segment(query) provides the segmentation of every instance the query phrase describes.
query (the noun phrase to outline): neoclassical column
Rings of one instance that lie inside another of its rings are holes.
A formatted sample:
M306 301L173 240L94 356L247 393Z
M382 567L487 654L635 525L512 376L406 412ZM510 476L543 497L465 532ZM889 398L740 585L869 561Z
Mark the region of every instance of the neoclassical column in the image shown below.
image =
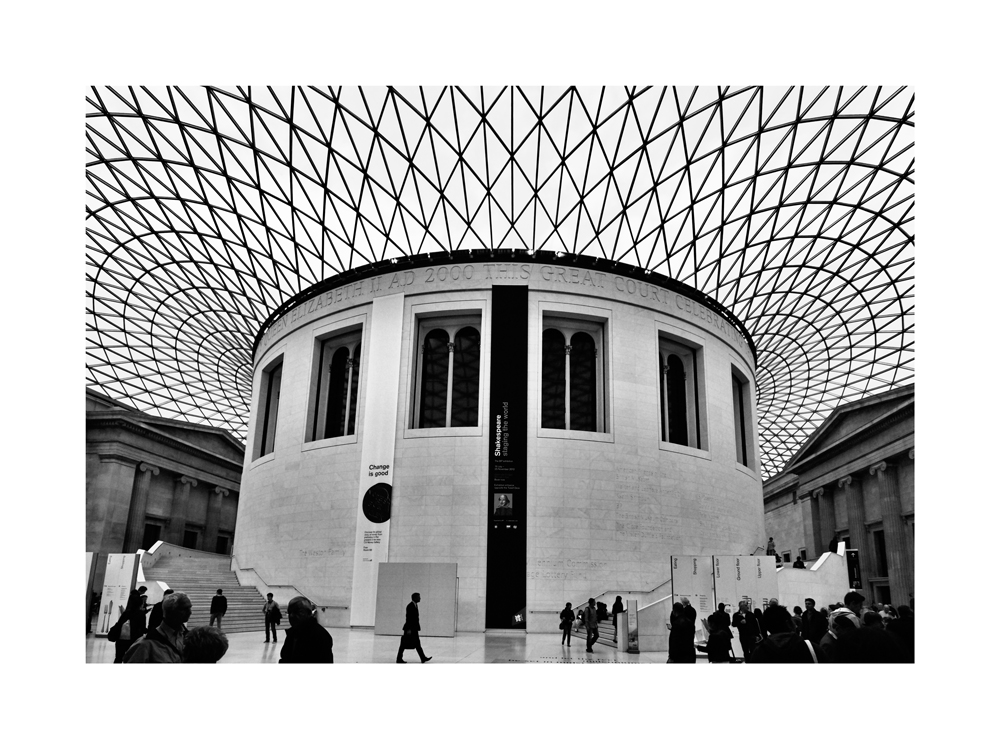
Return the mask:
M820 516L823 545L821 551L827 550L830 542L836 533L835 492L831 486L831 490L828 494L824 493L820 498Z
M912 574L907 563L905 529L902 517L901 504L898 491L898 483L895 466L882 461L869 468L870 474L876 476L878 480L883 529L885 538L891 598L895 605L908 602L912 586Z
M198 485L197 480L188 476L181 475L175 482L169 523L164 541L176 545L182 545L185 522L188 512L188 500L191 488Z
M138 550L142 542L144 530L149 488L152 476L159 474L159 469L147 463L143 462L137 466L134 477L125 537L123 545L123 553L133 553Z
M827 550L828 539L824 538L821 503L825 491L822 487L812 491L810 495L811 508L812 512L812 529L813 543L815 551L815 556L818 557Z
M874 570L871 549L865 524L864 502L861 481L849 475L838 480L838 487L845 488L849 532L852 545L858 550L861 573L864 590L867 591L868 581Z
M213 552L215 552L220 522L222 499L229 494L229 490L220 486L216 486L209 496L206 518L205 531L203 541L203 550Z

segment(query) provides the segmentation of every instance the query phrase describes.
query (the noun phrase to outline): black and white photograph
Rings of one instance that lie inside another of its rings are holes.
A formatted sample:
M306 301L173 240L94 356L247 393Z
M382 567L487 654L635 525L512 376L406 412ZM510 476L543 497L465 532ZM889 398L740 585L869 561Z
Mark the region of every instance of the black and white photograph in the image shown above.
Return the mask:
M865 58L840 15L815 43L848 61L798 68L795 58L752 65L750 27L765 47L783 35L805 54L805 24L742 26L747 9L728 11L720 59L671 68L644 39L690 36L660 7L644 23L627 8L605 8L575 45L553 39L583 26L516 22L501 45L455 19L425 39L426 61L392 40L418 35L417 8L327 28L330 45L352 38L323 66L317 17L299 16L301 60L269 68L267 34L291 43L280 24L245 35L230 60L230 41L192 30L211 60L171 68L180 40L142 50L125 35L119 61L100 43L58 118L37 116L53 148L70 155L46 212L70 228L51 241L37 219L14 250L25 267L11 285L46 289L45 266L68 279L56 312L20 335L60 361L19 368L60 399L23 402L43 437L17 439L43 455L63 421L77 428L49 466L29 471L68 539L27 551L53 567L18 584L47 590L58 611L38 644L64 643L87 700L132 683L140 693L210 683L184 664L215 664L221 716L252 704L246 686L267 684L271 667L300 663L301 682L278 668L279 716L301 699L309 730L340 732L312 713L325 703L344 713L345 739L379 744L377 715L406 693L392 732L430 720L426 738L489 714L488 695L501 693L524 744L576 740L571 719L594 693L606 706L601 737L667 743L705 736L712 705L687 706L730 685L762 687L757 701L795 703L797 693L869 682L904 686L863 706L865 726L920 705L917 693L951 665L942 638L970 651L965 625L942 637L942 594L955 605L989 565L955 560L990 525L980 513L990 477L973 493L958 487L956 474L985 463L954 461L958 441L977 451L990 440L963 426L969 413L986 425L985 312L961 311L965 299L980 306L990 295L953 282L952 266L985 270L988 240L959 239L980 221L987 187L942 175L941 119L958 123L943 71ZM973 130L954 129L945 152L991 151ZM798 735L800 722L769 706L759 717ZM72 592L72 561L85 554L85 601ZM883 11L857 15L854 27L888 32ZM663 732L662 708L688 726L675 736ZM747 703L728 716L734 733L754 711ZM943 518L958 515L975 531L953 535ZM132 666L148 663L180 665L151 676ZM435 39L460 28L451 56ZM467 727L444 742L467 746ZM50 263L34 250L58 243ZM961 189L969 211L949 208ZM11 525L22 536L38 519ZM603 72L600 57L621 57Z

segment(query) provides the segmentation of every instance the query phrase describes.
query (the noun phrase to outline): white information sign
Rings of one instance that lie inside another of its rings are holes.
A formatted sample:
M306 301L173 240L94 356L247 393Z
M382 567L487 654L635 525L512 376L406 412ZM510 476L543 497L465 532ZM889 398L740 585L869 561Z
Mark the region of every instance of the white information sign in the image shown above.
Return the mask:
M401 359L401 337L403 317L403 293L373 299L371 322L368 334L369 362L365 376L365 409L361 462L350 619L350 626L374 626L375 621L378 563L388 561L388 548L392 495L393 462L397 415L398 387Z
M714 581L713 560L711 556L671 556L673 602L678 602L683 598L687 598L697 614L696 627L696 639L705 639L706 635L703 630L702 620L707 618L714 610Z
M715 571L715 591L716 609L720 603L726 604L727 610L733 613L738 607L739 596L737 592L736 567L737 556L713 556Z
M96 635L106 636L110 628L116 623L123 612L127 603L129 594L135 585L139 564L139 555L133 554L108 554L97 625Z

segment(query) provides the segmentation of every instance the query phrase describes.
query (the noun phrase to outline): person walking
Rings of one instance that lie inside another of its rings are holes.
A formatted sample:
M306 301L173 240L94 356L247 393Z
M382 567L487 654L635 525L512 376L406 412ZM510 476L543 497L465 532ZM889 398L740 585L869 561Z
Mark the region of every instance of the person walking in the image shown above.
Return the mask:
M212 599L210 607L210 622L209 626L214 626L217 620L218 628L222 630L222 620L227 610L227 599L223 594L222 589L217 589L217 593Z
M622 598L619 594L612 606L612 609L611 613L614 626L614 641L616 644L618 640L617 636L618 630L618 615L623 613L625 609L623 603Z
M594 652L592 647L599 637L596 604L594 598L588 598L588 606L584 611L584 621L587 631L587 635L586 652L590 653Z
M575 615L570 602L566 602L566 606L560 613L560 628L562 631L562 637L561 644L565 644L567 647L571 647L571 633L573 624L575 620Z
M411 594L411 601L407 606L402 636L395 663L407 663L403 659L403 651L407 649L415 649L420 659L421 663L425 663L432 659L432 656L425 656L421 646L419 635L420 630L418 605L421 599L419 592Z
M748 601L740 601L738 611L733 615L732 624L737 630L743 654L744 662L748 662L757 643L762 637L758 620L750 610Z
M333 663L332 638L328 631L318 622L315 606L307 597L298 596L291 599L287 608L290 627L286 632L285 641L280 652L279 663Z
M265 620L265 644L270 642L272 634L275 643L277 643L276 625L281 621L281 613L280 608L277 603L273 601L273 594L269 592L266 596L267 600L262 610Z

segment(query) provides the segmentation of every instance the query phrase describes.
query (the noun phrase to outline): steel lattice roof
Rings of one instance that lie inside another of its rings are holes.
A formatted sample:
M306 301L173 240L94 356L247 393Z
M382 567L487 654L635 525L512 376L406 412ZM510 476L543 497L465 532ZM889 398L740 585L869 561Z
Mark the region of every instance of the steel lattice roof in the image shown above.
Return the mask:
M687 283L718 301L744 322L758 348L758 412L764 477L775 474L826 416L840 403L913 382L913 347L913 93L899 88L520 88L93 88L87 98L87 385L149 413L223 427L245 439L251 392L251 347L260 325L279 304L318 281L376 261L428 252L499 248L559 251L626 262Z

